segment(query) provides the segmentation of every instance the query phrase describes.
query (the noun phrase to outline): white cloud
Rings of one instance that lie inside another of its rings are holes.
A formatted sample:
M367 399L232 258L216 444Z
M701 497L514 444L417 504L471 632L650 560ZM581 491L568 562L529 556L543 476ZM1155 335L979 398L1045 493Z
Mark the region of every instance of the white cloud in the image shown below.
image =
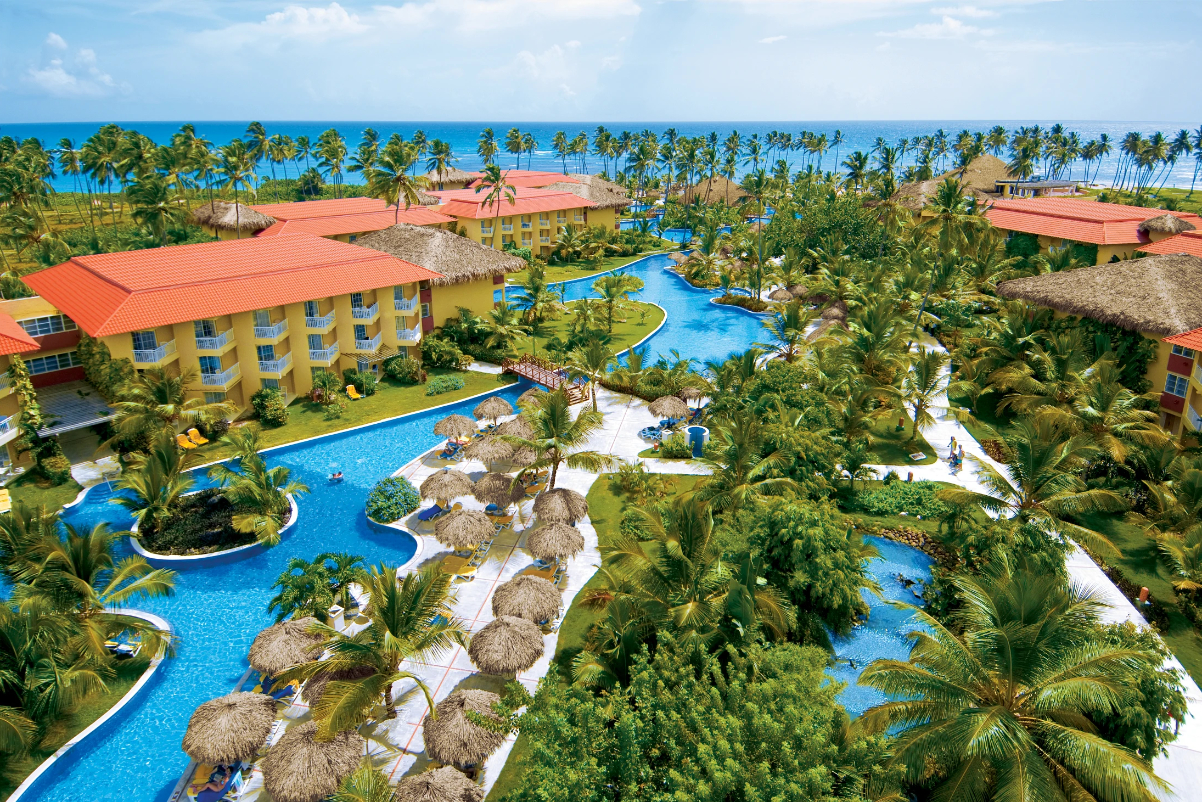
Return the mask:
M960 39L973 34L985 36L991 35L992 31L968 24L949 16L944 16L940 23L921 23L909 28L891 32L879 32L878 36L907 39L939 40Z
M964 6L952 7L939 7L931 9L931 13L938 15L974 18L990 18L998 16L997 12L989 9L985 9L969 5Z
M763 38L757 41L762 44L772 44L786 39L788 37L784 35L776 35Z
M302 37L323 38L330 34L358 33L367 30L367 26L360 21L358 15L349 12L336 2L331 2L326 8L316 7L288 6L282 11L267 15L262 25L281 35Z
M434 25L462 30L489 30L515 27L533 22L538 23L561 20L606 19L639 16L642 10L635 0L414 0L398 6L380 5L372 7L382 20L411 26L426 27Z
M54 32L50 32L45 41L45 45L52 48L60 50L66 50L68 46L65 40L61 36Z
M108 96L117 92L127 93L131 90L128 84L118 82L100 68L95 51L89 48L80 48L72 59L65 55L52 58L43 65L29 67L22 77L23 82L48 95L67 98ZM67 43L59 36L52 33L47 37L46 44L58 50L67 50Z

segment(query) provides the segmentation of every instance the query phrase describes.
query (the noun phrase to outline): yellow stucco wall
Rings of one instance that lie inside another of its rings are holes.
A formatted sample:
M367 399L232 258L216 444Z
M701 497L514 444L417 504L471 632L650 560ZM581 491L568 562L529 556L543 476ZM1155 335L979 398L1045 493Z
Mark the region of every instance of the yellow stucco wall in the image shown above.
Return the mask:
M493 285L493 279L489 277L475 281L447 286L432 286L431 291L430 312L436 326L442 326L448 318L458 316L458 307L466 307L478 316L485 317L493 308L494 290L499 289L504 285Z
M494 248L503 248L505 243L512 242L519 247L530 247L535 255L549 256L560 231L567 226L581 228L585 226L585 211L582 206L527 215L501 215L499 221L495 218L480 219L465 217L457 217L457 226L465 230L468 238ZM594 223L592 216L597 210L589 210L589 225L604 224L606 220L611 228L614 224L613 210L600 210L610 213L609 217L602 216L600 223ZM520 226L523 220L531 226L525 229ZM523 245L523 236L529 237L529 242ZM512 226L511 230L506 231L504 226ZM547 238L546 242L542 241L543 236ZM440 209L445 215L446 209Z

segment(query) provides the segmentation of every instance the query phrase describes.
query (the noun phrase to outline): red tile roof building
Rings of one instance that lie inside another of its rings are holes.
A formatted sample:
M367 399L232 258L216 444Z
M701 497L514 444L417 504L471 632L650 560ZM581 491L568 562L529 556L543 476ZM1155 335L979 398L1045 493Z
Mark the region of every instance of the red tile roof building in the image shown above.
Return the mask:
M14 318L9 315L0 313L0 355L7 355L33 352L41 349L41 345L18 324Z
M1202 257L1202 231L1194 230L1171 236L1145 246L1141 245L1139 250L1154 254L1175 254L1182 253Z
M512 169L514 170L501 171L507 183L516 188L542 188L554 183L580 183L575 177L559 172L522 170ZM482 173L476 172L477 180L468 186L474 189Z
M437 211L459 218L485 219L501 216L526 215L578 208L592 208L594 203L569 192L524 188L516 188L512 205L506 198L495 203L486 203L488 190L484 189L478 192L474 189L451 190L429 193L445 201Z
M355 235L382 230L398 223L421 226L446 224L454 222L455 218L441 214L425 206L413 206L408 209L386 209L382 211L280 220L258 233L257 237L270 237L288 233L302 233L329 238Z
M1113 246L1147 244L1152 240L1138 230L1141 222L1165 214L1164 210L1099 202L1083 199L1059 198L1032 198L1027 199L1005 199L994 201L985 214L995 227L1008 231L1033 234L1050 239L1105 246ZM1170 212L1174 215L1195 225L1202 225L1202 220L1195 214Z

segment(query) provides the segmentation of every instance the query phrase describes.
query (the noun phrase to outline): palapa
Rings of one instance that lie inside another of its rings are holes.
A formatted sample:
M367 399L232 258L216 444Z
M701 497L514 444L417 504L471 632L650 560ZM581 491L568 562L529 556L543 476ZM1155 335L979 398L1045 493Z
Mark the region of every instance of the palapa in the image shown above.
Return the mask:
M676 252L669 254L669 258L678 265L682 264L687 261L688 261L689 257L684 254L680 252Z
M466 715L468 711L500 723L502 719L492 710L492 705L500 702L500 697L492 692L476 689L455 690L435 707L435 716L426 718L423 723L423 739L427 756L438 762L464 767L480 763L504 743L504 734L483 727L471 721Z
M441 544L458 550L473 547L495 534L495 524L484 513L476 510L457 510L436 520L435 527L435 537Z
M318 674L307 681L303 688L302 696L311 709L320 702L326 689L331 682L348 681L363 679L372 675L373 671L369 666L359 666Z
M499 616L473 635L469 647L469 656L473 664L484 673L506 675L528 670L544 654L544 642L542 633L534 623L523 618L508 616Z
M509 461L511 466L521 467L523 468L531 465L538 460L538 453L532 448L528 446L524 446L515 450Z
M277 222L275 218L261 213L245 205L219 201L203 204L192 211L193 222L201 226L223 231L239 231L251 234L266 229Z
M837 306L832 305L823 310L820 315L820 319L826 321L846 321L847 317L847 311Z
M521 574L496 588L492 601L492 609L494 616L511 616L526 619L538 624L554 619L558 614L562 605L562 599L559 591L554 584L542 577L525 574Z
M520 394L516 402L519 407L525 407L532 404L537 404L546 393L545 389L534 387Z
M445 766L401 779L396 786L393 798L396 802L483 802L484 794L482 787L473 782L461 771L451 766Z
M315 738L317 731L317 722L309 721L289 728L263 759L264 786L275 802L318 802L334 794L342 780L359 768L365 749L365 740L354 730L339 732L332 740L319 742Z
M474 488L474 483L468 475L460 471L449 469L444 469L428 476L422 483L419 489L422 498L427 499L447 500L471 495Z
M787 289L794 298L806 298L809 291L805 285L801 284L795 284L789 286Z
M479 431L478 422L464 415L453 414L437 422L434 427L434 434L453 439L461 439L475 435Z
M529 440L533 438L534 430L531 424L523 416L519 415L499 425L495 431L496 435L516 437L525 440Z
M251 758L265 742L276 719L276 702L272 697L262 693L234 692L201 704L191 716L183 741L183 750L192 758L203 763L230 765Z
M485 419L493 421L500 417L513 414L515 409L505 399L498 396L490 396L478 404L474 409L473 414L478 420Z
M509 460L513 455L514 447L495 436L486 436L475 439L464 448L464 454L467 458L481 461L486 464Z
M585 517L588 513L588 503L584 496L577 492L566 488L556 488L540 493L535 500L533 508L535 514L543 524L552 523L572 523Z
M1147 219L1140 223L1137 229L1140 233L1147 234L1153 233L1174 235L1197 229L1193 224L1174 215L1166 213Z
M676 419L686 418L689 414L689 410L686 404L677 396L664 396L657 399L650 404L648 408L652 415L663 418Z
M292 667L318 659L323 651L324 637L307 631L317 620L311 616L282 622L265 629L256 636L249 651L249 662L252 668L266 676L273 677Z
M778 288L770 293L769 298L770 300L784 302L791 302L794 298L793 294L784 288Z
M527 265L523 259L479 243L444 229L401 223L358 237L353 244L388 254L428 269L441 275L430 280L434 286L446 286L493 278L525 269Z
M678 391L676 395L683 400L696 400L704 397L705 393L699 388L691 386L687 386Z
M525 497L525 489L519 485L514 485L514 478L505 474L490 472L476 481L473 491L474 498L479 501L486 504L493 504L501 508L505 508Z
M542 560L569 559L584 549L584 538L576 527L562 522L556 522L543 525L529 534L526 541L526 548L536 558Z

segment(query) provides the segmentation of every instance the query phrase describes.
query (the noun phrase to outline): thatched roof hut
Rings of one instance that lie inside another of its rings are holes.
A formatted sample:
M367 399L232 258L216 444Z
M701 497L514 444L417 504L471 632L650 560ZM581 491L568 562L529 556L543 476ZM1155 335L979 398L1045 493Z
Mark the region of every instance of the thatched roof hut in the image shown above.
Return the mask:
M292 667L318 659L323 651L324 636L309 633L308 628L317 621L312 616L285 621L265 629L256 636L249 651L249 662L252 668L269 677L275 676Z
M476 510L457 510L436 520L435 527L435 537L441 544L457 550L473 547L495 534L495 525L484 513Z
M289 728L263 759L264 786L275 802L318 802L333 794L338 788L340 782L359 767L364 753L365 740L354 730L339 733L330 741L316 742L317 724L313 720Z
M524 446L515 450L513 455L509 460L511 466L524 467L531 465L538 459L538 454L532 447Z
M417 201L420 206L436 206L441 205L444 201L440 198L429 194L419 189L416 191Z
M1013 179L1004 162L997 157L990 154L983 154L975 159L962 171L958 168L924 181L902 184L890 199L912 212L920 212L934 196L939 186L948 178L958 180L963 186L965 195L973 197L979 202L988 202L997 198L995 182Z
M464 449L464 454L467 458L478 460L488 465L494 462L509 460L513 456L514 447L495 436L484 436L473 440Z
M484 673L506 675L528 670L544 654L544 642L542 633L534 623L523 618L508 616L499 616L473 635L469 647L469 656L473 664Z
M480 177L478 173L467 172L455 167L449 167L442 173L441 180L438 172L433 170L426 173L425 177L432 187L436 188L440 182L445 186L449 184L453 184L463 187Z
M737 184L720 175L716 175L685 189L682 195L682 199L686 204L697 200L703 203L715 203L722 201L731 206L742 203L748 197L748 193Z
M474 488L474 483L468 475L460 471L449 469L445 469L432 474L423 481L419 489L422 499L452 499L471 495Z
M441 274L432 280L433 286L447 286L486 279L523 270L527 266L524 260L500 250L486 246L444 229L402 223L360 236L353 244L383 252Z
M618 184L597 175L585 174L571 174L570 177L575 179L582 184L595 187L619 195L627 195L626 190Z
M435 706L436 716L426 718L423 723L423 738L427 755L438 762L460 766L468 766L480 763L503 743L504 735L481 726L471 721L466 715L468 711L500 723L501 719L492 709L493 704L500 702L500 696L489 691L474 689L461 689L453 692Z
M526 540L526 548L536 558L542 560L569 559L584 549L584 538L577 528L566 523L556 522L543 525L529 534Z
M239 231L248 236L265 229L277 222L275 218L265 215L245 205L219 201L203 204L192 211L192 218L197 225L216 231Z
M789 302L795 299L794 298L793 294L784 288L779 288L770 292L769 299L773 301L784 302Z
M519 485L514 486L513 477L504 474L490 472L476 481L473 490L473 494L477 501L487 504L493 504L499 507L504 508L525 498L525 489Z
M484 796L483 788L472 781L461 771L450 765L402 778L396 786L393 797L394 802L483 802Z
M513 406L508 403L505 399L498 396L490 396L479 403L473 410L473 415L479 420L483 419L494 420L500 417L513 414L514 412Z
M1165 213L1142 221L1137 228L1139 232L1145 234L1159 234L1174 235L1197 229L1192 223L1174 215Z
M668 255L671 260L678 265L681 265L690 259L690 257L681 252L674 252Z
M464 438L472 436L478 432L479 428L476 421L464 415L453 414L436 423L433 430L434 434L449 438Z
M701 399L705 394L703 390L697 387L690 386L686 386L676 393L678 397L686 401Z
M835 330L841 329L845 331L849 329L843 319L823 320L812 332L806 336L806 341L812 343L824 336L830 334Z
M525 574L521 574L496 588L492 601L492 609L494 616L510 616L527 619L537 624L554 619L558 614L562 604L562 597L557 587L545 578Z
M804 284L795 284L789 286L787 289L794 298L803 298L807 297L809 290Z
M572 523L585 517L588 513L588 503L584 496L577 492L566 488L556 488L551 490L544 491L538 495L533 506L534 513L542 523Z
M592 184L582 183L556 182L546 186L545 189L565 192L569 192L596 204L596 208L604 209L608 208L617 209L625 209L634 203L624 193L616 193Z
M848 314L846 310L837 306L832 305L823 310L819 318L823 320L846 321Z
M253 757L266 740L276 719L276 703L272 697L262 693L236 692L203 703L192 714L183 741L183 750L192 758L203 763L222 764L228 765Z
M531 404L537 404L542 396L546 395L547 391L538 387L532 387L520 395L516 401L518 407L525 407Z
M648 408L652 415L659 417L674 419L680 419L688 417L689 410L686 404L678 396L664 396L657 399L650 404Z
M1155 256L1004 281L998 284L997 293L1004 298L1022 300L1062 312L1113 324L1127 330L1166 336L1186 332L1202 326L1202 258L1183 254Z
M534 434L533 426L523 416L519 415L499 425L495 431L498 436L510 436L528 440L532 438Z

